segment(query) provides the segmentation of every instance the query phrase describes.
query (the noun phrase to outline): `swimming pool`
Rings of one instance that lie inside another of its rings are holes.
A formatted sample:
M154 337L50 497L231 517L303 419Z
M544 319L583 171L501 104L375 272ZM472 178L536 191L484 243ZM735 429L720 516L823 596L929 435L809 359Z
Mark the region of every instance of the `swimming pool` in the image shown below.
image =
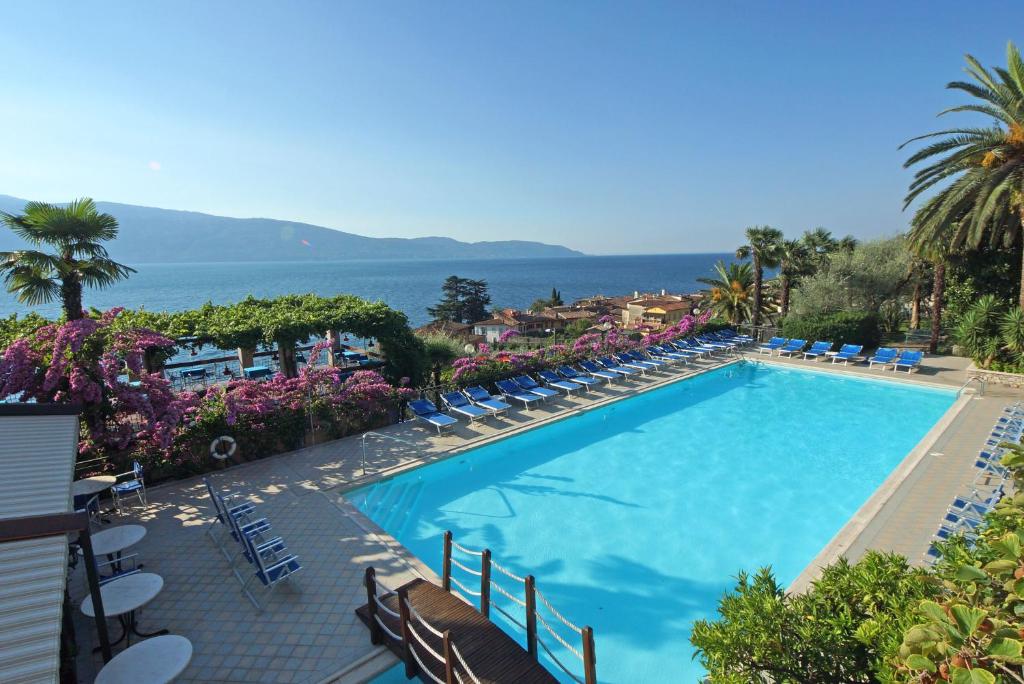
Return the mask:
M443 534L449 528L463 546L492 549L494 559L520 575L535 574L538 586L569 619L595 628L598 678L603 682L697 681L701 671L688 640L692 620L714 615L717 602L738 571L771 564L783 584L793 580L955 401L955 391L751 362L740 362L414 470L345 495L362 511L440 574Z

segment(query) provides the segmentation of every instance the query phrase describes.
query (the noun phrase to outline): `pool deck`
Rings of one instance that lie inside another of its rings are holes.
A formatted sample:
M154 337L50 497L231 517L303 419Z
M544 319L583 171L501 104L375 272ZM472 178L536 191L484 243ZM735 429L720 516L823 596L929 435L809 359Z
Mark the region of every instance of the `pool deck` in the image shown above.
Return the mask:
M142 631L163 628L191 639L195 650L191 664L178 682L360 682L396 662L384 648L371 646L367 631L353 611L366 600L361 573L372 564L383 582L393 587L418 577L433 578L433 573L347 503L341 493L347 489L669 383L693 373L659 373L639 382L615 384L584 397L563 398L533 411L514 410L505 419L466 426L462 421L453 433L439 437L422 423L408 422L377 431L404 441L367 436L365 470L361 436L351 437L236 466L211 476L216 485L254 502L304 565L292 582L269 594L257 586L253 591L266 608L258 612L244 596L225 559L205 533L213 512L200 477L174 482L149 489L149 507L138 507L114 523L143 523L149 530L135 549L148 571L160 574L166 582L160 595L138 613ZM942 430L916 466L892 486L873 514L854 529L844 529L828 547L854 558L868 548L890 549L918 560L952 497L973 479L972 462L995 418L1005 405L1022 397L1019 392L990 386L985 397L964 399L962 411ZM85 593L84 574L79 566L71 586L80 647L79 670L81 682L90 682L100 661L89 654L95 639L94 627L77 608ZM925 369L909 380L957 389L964 382L967 359L928 356ZM772 362L832 370L831 364L772 358ZM836 366L836 371L890 377L893 372ZM819 564L830 560L825 554L810 565L802 580L806 584ZM704 362L702 370L722 365ZM112 622L115 639L120 628Z

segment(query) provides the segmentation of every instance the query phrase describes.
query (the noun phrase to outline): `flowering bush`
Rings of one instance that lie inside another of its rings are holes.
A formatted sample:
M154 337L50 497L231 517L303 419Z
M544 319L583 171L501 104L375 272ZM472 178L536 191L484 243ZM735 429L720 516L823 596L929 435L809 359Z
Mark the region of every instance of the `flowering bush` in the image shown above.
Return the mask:
M502 344L506 343L512 339L519 336L521 334L516 330L511 328L503 332L502 332L498 338L498 342Z
M47 324L8 345L0 362L0 398L10 397L20 401L79 403L83 408L83 433L79 448L80 454L89 457L132 449L166 451L170 449L176 431L196 407L198 399L194 393L175 394L166 379L147 370L144 362L147 354L165 353L174 346L172 341L150 330L140 329L130 332L111 332L111 325L122 310L113 309L96 318L86 318L59 324ZM124 372L129 372L137 379L129 383Z
M460 386L491 383L496 380L516 375L578 362L583 359L660 343L687 335L710 323L710 311L697 318L687 315L678 323L660 332L643 335L635 330L625 334L617 328L612 328L605 333L588 333L580 336L571 345L557 344L531 351L520 353L501 351L492 354L485 344L480 346L478 355L456 359L444 379Z
M200 392L174 392L165 377L150 370L172 351L175 342L151 330L113 325L122 311L116 308L97 317L44 326L10 344L0 360L0 397L41 403L70 402L82 404L83 427L79 450L81 458L105 456L120 470L134 457L162 471L203 469L211 439L226 434L234 436L247 456L262 456L300 446L307 425L330 436L338 436L393 420L401 403L414 395L413 389L392 387L379 373L364 370L345 375L339 368L308 365L294 379L278 375L267 381L238 380ZM317 359L329 343L325 341L311 349L310 359Z

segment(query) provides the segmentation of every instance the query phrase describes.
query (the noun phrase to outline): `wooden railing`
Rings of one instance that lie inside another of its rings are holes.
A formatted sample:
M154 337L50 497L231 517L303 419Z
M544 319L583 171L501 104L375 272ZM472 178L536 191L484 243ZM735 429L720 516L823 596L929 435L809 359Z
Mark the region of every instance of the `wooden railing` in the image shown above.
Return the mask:
M444 538L442 589L451 592L453 583L462 594L479 599L479 611L488 618L492 607L516 625L525 631L528 653L536 660L539 656L539 647L544 649L549 658L567 675L580 684L596 684L596 656L593 629L589 626L579 627L560 614L538 589L533 574L522 577L516 575L493 560L490 549L473 550L454 543L452 531L446 531ZM563 663L539 635L538 624L559 644L582 662L583 672L582 678ZM548 616L560 622L580 640L580 648L575 647L562 637L537 609L538 599L545 608ZM525 611L521 621L492 600L492 588ZM522 599L494 581L491 573L495 571L523 587ZM479 591L471 588L452 576L453 566L479 579ZM453 557L453 551L480 558L480 570L472 568Z
M405 674L410 679L420 673L437 684L481 684L466 663L453 641L449 630L440 631L421 616L412 605L404 588L391 590L376 579L374 568L370 567L365 570L364 582L367 592L368 610L371 620L371 642L381 645L387 638L399 643L404 654ZM384 593L397 595L399 611L395 612L380 599L378 588L384 589ZM441 653L428 643L426 638L419 632L421 628L441 641ZM381 612L399 621L400 635L393 632L382 617ZM436 668L443 670L443 678L436 675L424 659L436 663Z

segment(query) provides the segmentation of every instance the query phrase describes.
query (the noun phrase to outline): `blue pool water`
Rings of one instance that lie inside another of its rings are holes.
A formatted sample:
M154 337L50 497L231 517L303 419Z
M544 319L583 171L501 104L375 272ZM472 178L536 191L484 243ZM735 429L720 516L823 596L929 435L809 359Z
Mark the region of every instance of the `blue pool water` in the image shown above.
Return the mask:
M784 584L793 580L954 402L953 391L743 362L504 440L349 493L349 500L440 574L443 532L449 529L463 546L492 549L494 559L520 575L535 574L539 588L571 620L594 627L599 679L604 682L696 681L701 673L688 640L692 620L714 615L717 602L739 570L771 565Z

